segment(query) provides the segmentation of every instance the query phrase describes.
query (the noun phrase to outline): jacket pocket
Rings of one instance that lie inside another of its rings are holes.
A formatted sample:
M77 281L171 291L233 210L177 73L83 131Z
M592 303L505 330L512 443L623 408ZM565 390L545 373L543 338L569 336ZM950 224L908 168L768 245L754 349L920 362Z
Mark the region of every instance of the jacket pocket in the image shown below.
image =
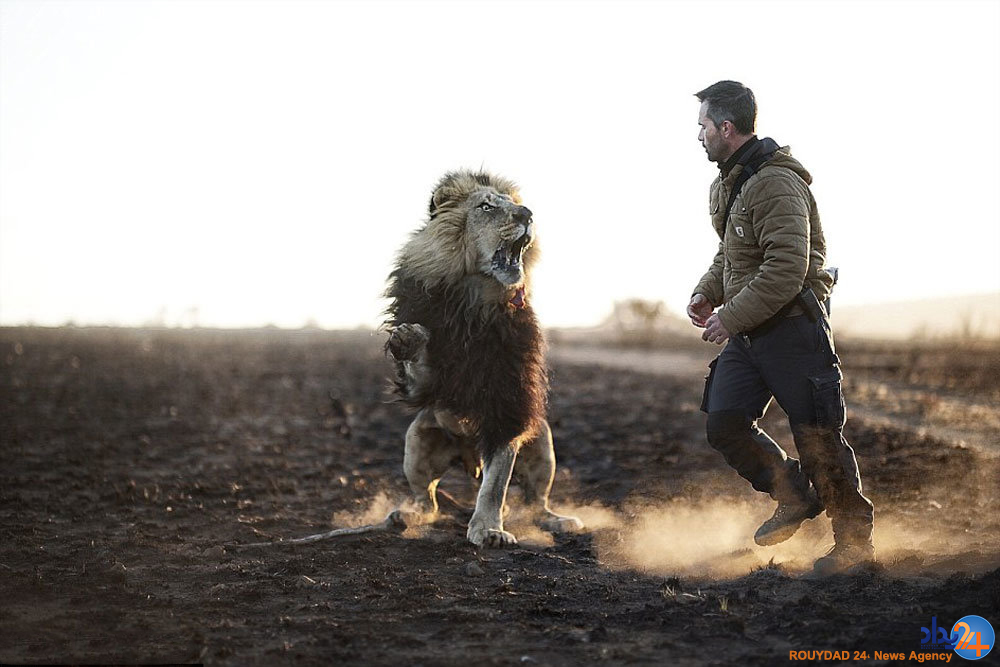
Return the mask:
M817 425L822 428L842 429L846 422L846 408L842 391L842 374L838 366L808 378L812 384Z
M757 247L758 243L753 227L752 218L749 212L738 201L734 206L729 218L726 230L726 234L731 243L735 247Z

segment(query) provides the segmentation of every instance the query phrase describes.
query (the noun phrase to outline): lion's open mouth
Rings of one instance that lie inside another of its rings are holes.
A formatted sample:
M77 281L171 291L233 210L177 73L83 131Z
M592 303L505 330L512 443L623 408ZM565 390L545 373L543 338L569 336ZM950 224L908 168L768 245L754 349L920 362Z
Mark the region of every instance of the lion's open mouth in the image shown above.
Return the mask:
M526 233L512 243L508 244L502 243L493 255L492 262L492 267L494 271L507 271L520 269L522 262L524 252L530 243L530 236Z

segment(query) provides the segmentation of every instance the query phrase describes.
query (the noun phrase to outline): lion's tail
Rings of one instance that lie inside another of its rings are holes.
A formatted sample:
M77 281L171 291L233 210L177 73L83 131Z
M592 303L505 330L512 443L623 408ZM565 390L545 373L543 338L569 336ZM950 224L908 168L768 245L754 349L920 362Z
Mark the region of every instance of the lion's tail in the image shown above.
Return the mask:
M314 534L298 538L284 540L280 539L276 541L241 544L233 544L229 546L237 549L244 548L300 544L321 541L347 535L355 535L376 532L385 532L406 527L399 525L399 521L392 513L381 522L357 527L340 528L321 533Z

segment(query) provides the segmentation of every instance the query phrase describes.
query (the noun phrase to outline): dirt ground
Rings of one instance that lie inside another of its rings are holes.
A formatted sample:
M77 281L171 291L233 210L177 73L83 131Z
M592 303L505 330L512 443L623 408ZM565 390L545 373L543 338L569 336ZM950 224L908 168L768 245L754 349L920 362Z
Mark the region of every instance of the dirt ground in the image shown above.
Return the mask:
M807 569L832 541L825 515L809 523L788 543L768 549L753 546L752 532L774 507L734 474L704 442L699 363L661 370L618 367L554 349L550 414L560 466L553 494L555 507L583 518L587 531L552 537L518 521L514 489L512 530L522 541L516 550L478 551L465 540L461 512L419 531L352 536L313 544L239 548L240 544L277 540L380 519L408 494L400 463L407 415L383 393L389 371L378 336L365 333L164 331L77 329L1 329L0 351L0 663L409 664L785 664L792 650L864 651L872 665L875 651L920 651L921 628L977 613L1000 628L1000 441L1000 357L995 346L978 349L941 346L931 350L855 345L842 346L851 419L846 432L858 455L866 492L876 505L877 565L850 575L815 580ZM455 471L441 484L461 502L471 504L473 487ZM764 427L785 444L789 434L775 408ZM712 349L686 353L707 362Z

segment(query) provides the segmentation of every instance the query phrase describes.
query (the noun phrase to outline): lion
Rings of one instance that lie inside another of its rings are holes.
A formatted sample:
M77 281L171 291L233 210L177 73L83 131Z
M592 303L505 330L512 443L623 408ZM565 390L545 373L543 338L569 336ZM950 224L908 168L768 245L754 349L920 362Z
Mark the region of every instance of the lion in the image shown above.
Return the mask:
M394 522L409 525L434 521L438 514L437 486L442 476L453 464L462 463L469 474L481 481L466 538L477 546L501 547L515 545L518 539L504 528L505 499L512 476L518 481L533 519L544 529L555 533L583 528L579 519L554 513L548 503L556 466L551 430L546 419L548 384L543 335L532 307L530 274L538 255L532 211L523 205L515 183L489 173L463 170L446 174L435 187L429 203L429 217L400 251L387 285L387 351L396 365L395 394L417 413L405 434L404 472L418 507L416 512L397 510L391 517Z

